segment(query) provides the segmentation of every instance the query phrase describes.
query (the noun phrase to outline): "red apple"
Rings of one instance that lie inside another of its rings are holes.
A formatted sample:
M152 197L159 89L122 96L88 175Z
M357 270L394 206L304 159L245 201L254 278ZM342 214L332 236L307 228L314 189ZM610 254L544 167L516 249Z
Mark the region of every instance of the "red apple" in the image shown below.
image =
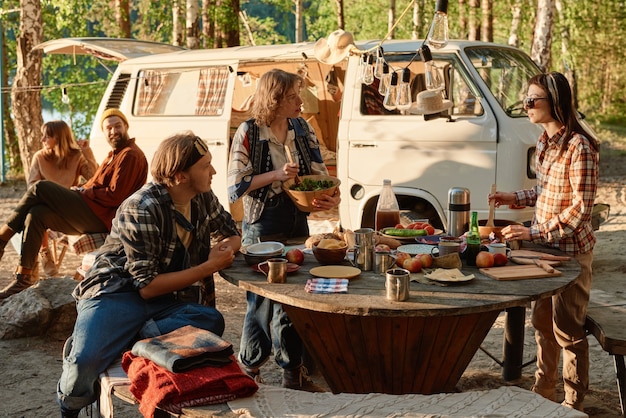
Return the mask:
M404 261L411 258L411 255L407 253L399 251L396 254L396 263L398 266L399 267L403 267L403 265Z
M494 254L494 266L503 266L507 264L508 260L508 259L506 255L507 254L498 253Z
M293 248L293 249L288 250L286 254L286 258L290 263L294 263L300 265L304 262L304 254L301 250L297 248Z
M417 258L407 258L403 263L402 267L412 273L416 273L421 271L422 266L420 260Z
M375 248L375 252L390 252L391 250L390 246L386 244L377 244Z
M476 259L476 266L480 268L484 268L493 267L494 265L494 255L491 253L487 251L481 251L477 254Z
M433 263L433 259L431 254L419 254L415 256L420 260L422 268L429 268L431 267Z

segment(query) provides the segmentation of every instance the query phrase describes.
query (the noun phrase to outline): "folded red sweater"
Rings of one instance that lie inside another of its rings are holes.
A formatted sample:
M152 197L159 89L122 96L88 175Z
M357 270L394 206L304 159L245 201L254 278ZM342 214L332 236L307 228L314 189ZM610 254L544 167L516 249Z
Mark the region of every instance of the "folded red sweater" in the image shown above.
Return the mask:
M178 373L173 373L145 358L136 356L129 352L125 352L122 359L122 366L131 381L130 391L140 403L139 409L143 416L152 418L157 407L179 414L183 407L206 405L226 402L236 398L252 396L258 389L257 383L243 372L233 357L230 364L220 367L207 366Z

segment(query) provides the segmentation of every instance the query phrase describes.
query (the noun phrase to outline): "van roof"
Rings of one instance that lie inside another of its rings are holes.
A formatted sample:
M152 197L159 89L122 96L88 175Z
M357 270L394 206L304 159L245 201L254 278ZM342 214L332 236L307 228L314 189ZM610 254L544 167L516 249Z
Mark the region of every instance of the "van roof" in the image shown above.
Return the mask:
M133 59L132 64L177 62L183 61L230 60L251 62L249 61L300 60L314 57L314 42L304 42L306 43L251 46L239 46L226 48L208 49L186 50L156 55L149 55ZM423 45L423 40L388 40L383 43L382 47L386 53L405 52L417 51ZM440 51L457 51L469 46L475 46L496 45L478 41L452 40ZM374 50L380 42L379 40L368 40L354 43L361 50ZM502 47L510 48L505 45L497 45ZM433 50L435 53L440 50Z

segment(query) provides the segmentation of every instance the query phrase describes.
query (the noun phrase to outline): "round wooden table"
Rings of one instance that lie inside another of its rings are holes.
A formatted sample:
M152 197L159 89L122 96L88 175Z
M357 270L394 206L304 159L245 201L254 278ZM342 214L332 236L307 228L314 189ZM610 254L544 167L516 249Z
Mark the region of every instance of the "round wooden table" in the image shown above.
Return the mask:
M223 278L243 289L271 299L282 304L312 357L316 360L329 386L334 393L379 393L398 394L415 393L428 394L454 391L457 383L498 316L504 309L526 306L532 301L559 293L573 283L581 268L575 260L565 262L557 268L561 276L509 281L496 280L480 273L475 267L463 267L462 272L476 276L473 280L453 285L443 286L427 283L419 274L411 275L422 280L411 282L409 301L393 302L385 298L384 276L371 272L364 272L349 281L348 294L311 294L304 290L307 279L312 278L308 270L319 265L312 255L306 255L304 263L297 272L289 274L285 284L268 284L264 275L254 271L239 254L232 266L219 273Z

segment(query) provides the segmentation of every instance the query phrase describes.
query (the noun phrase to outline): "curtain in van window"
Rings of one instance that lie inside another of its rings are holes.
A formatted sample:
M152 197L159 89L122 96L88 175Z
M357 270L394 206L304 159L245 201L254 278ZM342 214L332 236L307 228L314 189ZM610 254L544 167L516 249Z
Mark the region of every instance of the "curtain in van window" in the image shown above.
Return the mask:
M200 70L195 115L221 115L223 112L225 97L227 89L229 72L226 67L213 67Z
M143 73L144 81L139 83L139 90L138 101L136 111L136 115L141 115L160 114L161 112L158 106L161 101L163 91L168 83L170 78L170 74L165 72L148 70Z

